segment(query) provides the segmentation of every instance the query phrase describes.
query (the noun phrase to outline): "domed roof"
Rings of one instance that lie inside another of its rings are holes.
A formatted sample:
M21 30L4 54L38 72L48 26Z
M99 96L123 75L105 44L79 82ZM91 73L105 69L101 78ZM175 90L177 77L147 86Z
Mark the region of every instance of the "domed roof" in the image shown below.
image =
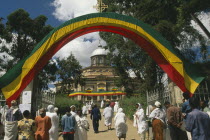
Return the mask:
M94 50L92 54L91 53L91 58L92 56L101 55L107 55L107 51L106 50L102 48L97 48L99 49Z

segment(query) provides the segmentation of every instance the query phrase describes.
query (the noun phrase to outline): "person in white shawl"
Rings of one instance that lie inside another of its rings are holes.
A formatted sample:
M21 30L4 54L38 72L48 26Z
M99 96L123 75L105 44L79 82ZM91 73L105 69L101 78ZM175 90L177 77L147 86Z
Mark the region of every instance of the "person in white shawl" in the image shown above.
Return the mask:
M114 112L118 112L119 106L119 102L116 101L114 107Z
M79 111L78 109L77 114L75 117L77 127L76 132L76 136L74 140L86 140L88 139L87 134L88 129L89 131L89 124L85 116L82 115L82 111L80 109Z
M102 100L101 103L101 108L104 108L104 100Z
M148 130L148 125L145 119L145 116L144 111L140 103L137 103L136 106L137 109L134 115L133 114L134 118L134 127L137 127L137 132L139 135L141 139L141 140L145 140L146 131Z
M71 111L70 110L71 115L75 117L76 115L76 106L75 105L71 105L70 107Z
M109 104L107 104L105 110L104 108L103 114L105 122L104 121L105 124L108 128L108 130L112 130L111 129L112 120L114 113L112 109Z
M86 103L86 105L84 104L82 108L82 114L85 116L87 116L88 112L88 107Z
M8 110L6 114L5 129L5 135L4 140L16 140L18 136L18 121L22 119L22 117L23 119L22 114L20 110L17 105L17 102L14 100L11 101L11 106L9 110Z
M51 120L52 125L49 131L49 136L50 140L58 140L59 134L58 130L59 126L59 117L58 117L56 112L54 112L54 106L52 105L48 105L47 110L48 108L48 112L46 112L46 116L48 116L52 119Z
M117 113L116 114L114 118L115 124L116 134L119 139L120 140L122 138L124 138L125 140L126 136L126 135L128 128L126 124L126 117L124 113L123 114L123 109L121 108L119 108Z

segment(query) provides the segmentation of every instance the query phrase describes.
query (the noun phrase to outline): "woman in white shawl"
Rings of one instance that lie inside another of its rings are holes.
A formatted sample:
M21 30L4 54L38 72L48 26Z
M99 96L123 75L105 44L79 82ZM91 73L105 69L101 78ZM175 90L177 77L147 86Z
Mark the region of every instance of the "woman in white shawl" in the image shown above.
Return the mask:
M116 101L114 107L114 112L118 112L119 106L119 102Z
M137 127L137 131L141 139L141 140L145 140L145 135L148 128L148 125L145 119L144 109L143 111L142 107L140 103L137 103L136 106L137 109L134 115L133 114L134 118L134 127Z
M85 116L82 116L82 112L83 111L79 110L77 112L77 116L76 114L75 119L77 123L77 127L75 135L75 140L86 140L88 139L87 134L88 129L89 131L89 124Z
M106 107L103 112L104 120L105 125L108 127L108 130L112 130L111 129L112 120L114 113L112 109L108 103L106 106Z
M117 113L114 119L115 123L116 134L119 139L120 140L122 138L124 138L125 140L126 136L126 135L128 128L126 124L126 117L124 113L123 114L123 109L121 108L119 108Z

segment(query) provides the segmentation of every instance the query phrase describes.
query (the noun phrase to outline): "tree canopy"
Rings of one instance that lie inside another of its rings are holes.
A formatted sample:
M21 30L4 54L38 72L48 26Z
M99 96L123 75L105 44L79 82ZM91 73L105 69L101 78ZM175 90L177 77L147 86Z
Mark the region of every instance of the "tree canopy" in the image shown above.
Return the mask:
M7 59L9 61L5 61L6 59L1 59L0 62L0 66L2 70L7 71L13 67L19 60L23 59L31 52L38 42L40 42L53 28L52 26L48 25L46 25L47 18L43 15L41 15L33 19L31 18L29 13L22 9L19 9L7 16L7 20L5 25L3 22L0 22L0 38L6 41L0 49L0 53L4 53L4 57L10 57L10 59ZM56 80L54 75L56 68L55 64L51 62L40 72L39 79L40 88L42 88L47 87L47 83L52 80Z
M178 51L185 56L186 59L190 62L195 62L195 52L191 49L194 44L199 44L201 50L204 52L206 51L206 40L204 36L191 25L192 15L198 15L200 12L208 10L210 7L210 3L206 0L201 2L198 0L185 1L177 0L175 1L167 0L106 0L102 1L110 7L104 11L107 12L115 12L132 16L148 24L153 28L162 34L172 45ZM125 89L134 89L128 87L138 87L137 91L141 91L144 92L152 89L156 87L162 87L162 83L161 80L163 76L163 72L146 53L131 41L121 36L112 33L108 33L100 32L100 36L107 42L107 46L104 47L110 50L111 54L109 55L112 62L121 78L121 85L125 86ZM129 78L128 71L131 70L136 74L136 78ZM118 54L114 54L117 49ZM134 82L126 82L130 80ZM129 92L135 92L134 90Z
M83 82L81 72L82 67L78 61L72 53L68 56L69 57L63 59L57 58L57 62L58 68L57 75L58 75L61 86L60 91L57 92L64 93L68 93L72 92L70 90L75 87L77 88L78 84L83 85Z

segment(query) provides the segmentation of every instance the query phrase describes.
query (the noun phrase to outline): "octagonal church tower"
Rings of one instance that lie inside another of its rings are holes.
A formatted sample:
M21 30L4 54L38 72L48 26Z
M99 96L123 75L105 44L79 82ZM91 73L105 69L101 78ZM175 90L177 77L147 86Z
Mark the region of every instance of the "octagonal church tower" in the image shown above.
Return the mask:
M92 53L90 59L91 57L91 64L90 66L83 69L82 70L82 77L84 81L84 85L80 85L77 89L74 89L74 92L70 93L69 97L76 100L89 101L94 101L108 100L106 99L113 100L120 100L126 94L123 92L124 88L122 87L116 87L115 82L118 77L115 72L115 69L112 67L107 59L107 51L100 47L95 50Z

